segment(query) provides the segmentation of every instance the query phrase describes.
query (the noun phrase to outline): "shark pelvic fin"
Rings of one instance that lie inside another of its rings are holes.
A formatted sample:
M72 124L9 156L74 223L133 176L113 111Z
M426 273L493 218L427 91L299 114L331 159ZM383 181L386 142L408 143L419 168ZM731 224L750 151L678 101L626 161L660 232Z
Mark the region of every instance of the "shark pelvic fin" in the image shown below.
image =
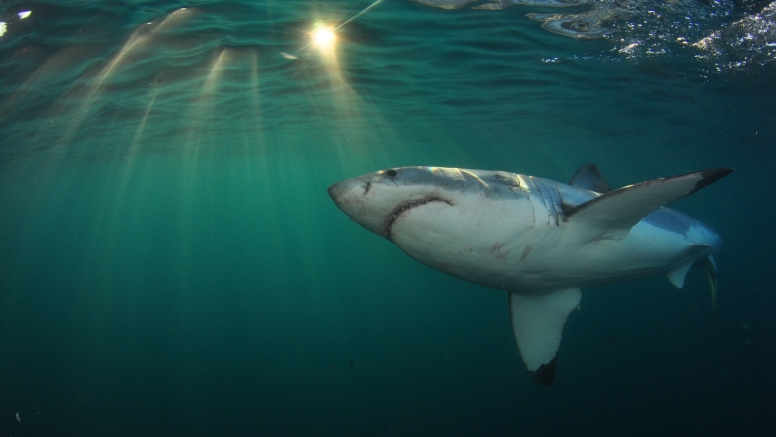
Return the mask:
M693 264L695 260L691 260L678 268L670 272L666 275L669 281L677 288L682 289L684 284L685 278L690 268Z
M693 265L704 266L710 261L707 260L711 257L702 256L703 252L713 248L713 246L706 244L692 244L685 251L688 261L666 274L666 276L671 283L678 288L682 290L686 276L689 270Z
M522 357L533 378L543 385L550 385L554 378L557 352L561 341L563 328L568 316L579 304L581 297L581 291L578 287L537 294L531 294L509 293L509 305L513 332Z
M579 205L564 211L569 222L579 223L587 229L593 239L606 239L619 240L625 237L633 226L648 214L656 210L661 206L691 194L734 171L727 168L715 168L673 177L656 179L624 187L604 194Z
M596 164L590 163L581 167L575 172L570 181L569 185L599 193L607 193L611 191L611 187L600 172Z

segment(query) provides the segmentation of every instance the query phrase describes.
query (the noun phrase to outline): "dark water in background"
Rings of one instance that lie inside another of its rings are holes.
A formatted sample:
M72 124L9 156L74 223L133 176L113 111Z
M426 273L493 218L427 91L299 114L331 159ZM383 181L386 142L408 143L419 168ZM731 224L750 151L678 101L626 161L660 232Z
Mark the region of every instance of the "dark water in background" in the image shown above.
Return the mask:
M714 32L730 32L712 51L659 38L664 52L623 52L623 36L581 42L545 31L523 14L544 9L516 6L503 11L443 10L395 0L385 1L341 29L335 56L305 46L314 21L343 22L370 3L351 1L182 2L1 2L0 14L8 29L0 39L0 436L93 436L355 435L359 436L672 435L768 436L776 423L776 298L773 284L776 100L768 21L751 5L691 27L693 44ZM328 184L367 172L400 165L428 165L507 170L566 181L578 166L595 161L614 186L715 166L736 167L737 173L673 205L715 228L723 237L718 315L712 322L706 280L695 270L681 292L660 278L583 291L583 306L566 324L555 383L548 390L529 379L512 339L505 294L452 279L417 263L394 246L349 221L326 195ZM737 37L735 21L748 18L765 30L760 48L752 51L753 38ZM26 9L33 13L23 21L15 16Z

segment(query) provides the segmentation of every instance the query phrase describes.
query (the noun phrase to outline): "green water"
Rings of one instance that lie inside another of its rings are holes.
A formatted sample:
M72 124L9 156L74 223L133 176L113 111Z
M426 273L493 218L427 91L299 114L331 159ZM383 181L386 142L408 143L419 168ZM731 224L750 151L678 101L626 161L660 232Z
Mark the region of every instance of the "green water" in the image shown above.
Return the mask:
M370 2L194 2L158 1L2 3L0 13L9 30L0 39L0 435L191 436L256 435L462 436L567 435L756 435L772 428L776 386L772 373L775 301L772 282L773 146L776 142L776 98L770 65L728 70L695 49L669 42L663 55L621 56L617 39L579 41L546 32L523 14L537 10L518 6L503 11L441 10L406 1L384 1L338 31L339 43L329 56L309 46L309 31L316 21L342 23ZM566 325L555 384L549 390L531 381L515 347L504 293L458 281L415 262L396 247L347 219L326 194L330 183L381 169L410 164L512 171L566 181L578 166L596 162L613 187L710 167L735 167L737 173L673 205L714 228L725 240L720 259L720 302L716 321L711 321L707 284L699 272L691 272L684 292L660 278L583 291L583 308ZM11 20L22 8L33 12L26 20Z

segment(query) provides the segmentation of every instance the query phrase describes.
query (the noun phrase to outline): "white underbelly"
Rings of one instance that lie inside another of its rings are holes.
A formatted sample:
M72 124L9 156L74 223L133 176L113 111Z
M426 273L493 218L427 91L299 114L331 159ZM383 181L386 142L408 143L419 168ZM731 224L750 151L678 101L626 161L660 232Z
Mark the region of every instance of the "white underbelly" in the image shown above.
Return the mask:
M433 268L467 281L499 289L528 292L602 285L668 272L686 260L687 249L691 244L681 235L639 222L623 240L607 240L587 241L581 236L570 232L574 229L564 225L534 228L529 232L512 235L493 229L489 232L474 232L470 229L458 235L451 235L444 232L413 232L410 226L397 234L393 241L412 257Z

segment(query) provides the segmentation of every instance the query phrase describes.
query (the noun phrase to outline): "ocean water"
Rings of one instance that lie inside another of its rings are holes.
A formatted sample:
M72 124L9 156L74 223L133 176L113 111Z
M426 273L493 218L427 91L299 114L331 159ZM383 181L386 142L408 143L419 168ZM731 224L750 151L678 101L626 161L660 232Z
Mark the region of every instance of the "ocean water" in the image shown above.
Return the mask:
M768 2L601 2L562 11L601 18L602 36L583 40L546 31L529 13L556 14L560 10L521 4L498 10L440 8L403 0L370 1L4 1L0 1L0 306L0 436L659 436L769 436L776 424L776 296L773 283L776 146L776 17ZM395 246L355 224L339 211L325 191L332 182L403 164L503 170L567 181L576 168L594 161L614 187L711 167L733 167L736 173L671 206L712 226L725 240L719 257L719 304L714 318L703 272L691 270L684 290L676 290L663 276L583 291L582 306L566 323L554 385L543 388L529 377L512 338L506 294L448 277L411 259ZM318 47L310 35L315 26L336 26L336 44Z

